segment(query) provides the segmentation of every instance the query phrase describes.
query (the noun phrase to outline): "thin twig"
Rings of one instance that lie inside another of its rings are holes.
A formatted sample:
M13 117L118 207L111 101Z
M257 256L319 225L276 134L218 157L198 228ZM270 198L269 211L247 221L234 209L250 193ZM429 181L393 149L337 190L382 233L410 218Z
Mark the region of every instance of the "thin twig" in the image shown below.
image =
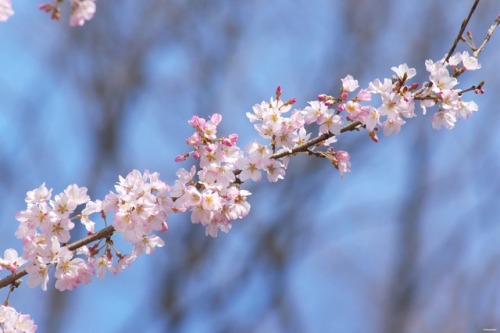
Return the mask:
M472 15L474 12L480 0L475 0L468 15L462 22L459 32L456 37L453 44L446 57L445 62L448 62L449 58L451 57L461 39L466 27L468 24Z
M477 58L478 56L482 51L487 42L488 42L494 31L498 26L500 23L500 14L496 19L494 23L492 25L488 30L486 35L483 41L479 47L473 52L473 56Z

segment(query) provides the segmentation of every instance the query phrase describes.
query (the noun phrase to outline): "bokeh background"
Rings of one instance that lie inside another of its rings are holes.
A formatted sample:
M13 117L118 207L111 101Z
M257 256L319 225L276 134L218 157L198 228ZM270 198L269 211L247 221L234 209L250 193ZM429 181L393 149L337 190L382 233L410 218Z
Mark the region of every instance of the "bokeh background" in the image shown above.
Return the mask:
M286 180L276 184L264 182L248 185L251 192L252 213L245 219L234 223L232 231L215 239L205 237L203 227L190 224L188 214L169 218L169 232L162 235L167 245L150 256L140 257L130 269L70 292L43 291L22 286L11 296L10 303L23 313L31 313L41 332L57 333L104 332L346 332L481 332L489 328L500 329L500 242L500 176L500 103L500 32L495 34L481 56L482 70L464 74L460 79L462 89L486 79L486 95L466 95L477 103L481 111L452 130L432 131L429 117L418 117L407 122L398 136L382 137L377 145L364 132L343 134L337 147L350 151L353 171L342 179L328 161L298 156L291 161ZM25 193L44 182L57 193L73 182L88 187L93 198L101 198L113 188L118 177L134 169L158 171L171 184L180 165L173 163L174 156L186 151L185 138L192 132L186 121L194 114L206 116L218 111L224 117L220 130L226 134L237 132L243 145L258 137L245 116L253 104L271 98L278 84L284 88L284 98L296 97L300 108L321 93L337 93L342 78L350 73L365 87L370 80L391 76L390 67L405 63L417 69L420 81L425 79L424 60L441 58L448 50L473 1L416 0L398 1L283 0L267 1L218 0L204 1L160 0L139 1L98 1L96 17L82 28L69 28L67 11L60 22L53 22L31 2L15 2L16 15L0 27L0 248L22 248L13 235L16 228L15 213L23 208ZM478 43L500 12L500 2L483 0L469 25Z

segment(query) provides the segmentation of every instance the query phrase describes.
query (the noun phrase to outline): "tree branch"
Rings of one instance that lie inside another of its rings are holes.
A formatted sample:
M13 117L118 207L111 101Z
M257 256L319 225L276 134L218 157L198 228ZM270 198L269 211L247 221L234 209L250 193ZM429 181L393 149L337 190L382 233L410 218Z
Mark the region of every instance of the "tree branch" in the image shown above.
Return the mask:
M484 48L484 47L489 40L492 35L494 31L500 23L500 14L496 19L492 25L488 30L486 35L483 41L479 47L473 52L473 56L477 58Z
M468 24L472 15L474 12L480 0L475 0L467 17L463 20L459 31L456 38L455 38L454 42L447 55L445 59L445 62L447 62L454 52L458 44L458 43L461 39L466 27Z
M281 158L286 156L290 156L300 152L306 152L309 148L313 146L334 136L334 134L330 133L325 133L302 144L297 146L290 151L285 149L283 149L273 155L272 158L275 159ZM358 121L355 121L343 127L340 132L343 133L349 131L357 130L362 127L362 123Z

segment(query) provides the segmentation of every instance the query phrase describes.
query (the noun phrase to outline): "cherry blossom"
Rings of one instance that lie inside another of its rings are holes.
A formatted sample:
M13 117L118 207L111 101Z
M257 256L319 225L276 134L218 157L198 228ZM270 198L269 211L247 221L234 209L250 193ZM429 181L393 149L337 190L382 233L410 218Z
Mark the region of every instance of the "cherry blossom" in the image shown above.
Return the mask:
M80 26L84 25L85 21L88 21L92 19L95 13L96 9L95 0L70 0L72 8L71 7L70 26Z
M12 8L11 0L0 0L0 22L4 22L8 20L14 13L13 9Z
M32 320L29 315L19 313L13 308L9 306L0 305L0 330L3 332L28 333L36 332L37 327Z
M6 250L5 250L3 260L0 256L0 270L4 267L13 273L14 272L21 266L27 262L27 260L23 258L18 256L18 254L16 250L11 248Z

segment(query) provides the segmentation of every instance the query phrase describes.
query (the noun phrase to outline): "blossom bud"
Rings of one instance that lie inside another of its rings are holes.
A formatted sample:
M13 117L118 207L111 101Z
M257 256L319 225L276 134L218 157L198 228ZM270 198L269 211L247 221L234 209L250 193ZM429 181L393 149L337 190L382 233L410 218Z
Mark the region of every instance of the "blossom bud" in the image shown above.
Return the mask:
M369 135L370 137L373 141L378 143L379 141L379 140L376 134L376 127L375 130L371 131L369 131Z
M331 99L326 100L324 103L326 106L331 106L335 104L335 101Z
M236 143L238 139L238 135L236 134L231 134L226 137L221 139L222 143L227 146L230 147L236 144Z
M281 86L278 86L276 89L276 96L277 100L279 100L282 93L282 89Z
M292 98L291 98L284 104L287 105L294 105L292 104L296 103L296 98L294 97Z
M47 13L52 11L53 9L53 5L51 4L43 4L39 5L39 10L41 10L47 12Z
M186 160L189 155L189 153L184 153L186 154L182 154L175 157L175 162L181 162Z
M168 226L166 222L164 220L162 223L161 231L164 232L168 231Z

